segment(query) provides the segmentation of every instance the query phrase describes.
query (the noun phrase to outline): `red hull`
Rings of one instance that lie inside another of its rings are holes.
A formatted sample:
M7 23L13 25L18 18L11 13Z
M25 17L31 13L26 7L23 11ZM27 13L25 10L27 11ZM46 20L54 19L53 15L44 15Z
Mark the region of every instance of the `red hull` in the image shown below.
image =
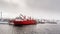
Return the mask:
M22 21L13 21L14 25L27 25L36 24L36 21L34 20L24 20Z

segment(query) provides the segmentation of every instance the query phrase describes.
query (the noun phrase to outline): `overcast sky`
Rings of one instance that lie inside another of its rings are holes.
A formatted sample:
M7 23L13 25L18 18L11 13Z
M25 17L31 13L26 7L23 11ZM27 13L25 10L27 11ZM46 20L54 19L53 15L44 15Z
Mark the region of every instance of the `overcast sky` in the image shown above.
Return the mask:
M50 19L60 19L60 0L0 0L0 13L2 10L3 16L3 18L9 18L7 17L12 18L17 17L20 13L27 16L31 16L35 18L39 18Z

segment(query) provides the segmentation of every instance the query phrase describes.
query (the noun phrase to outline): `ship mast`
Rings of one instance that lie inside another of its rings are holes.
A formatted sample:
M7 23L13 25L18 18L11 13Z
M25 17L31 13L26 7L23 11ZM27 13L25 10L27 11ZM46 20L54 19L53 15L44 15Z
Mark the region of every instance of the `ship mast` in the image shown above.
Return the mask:
M2 18L2 10L1 12L1 20Z
M1 12L1 22L2 20L2 10Z

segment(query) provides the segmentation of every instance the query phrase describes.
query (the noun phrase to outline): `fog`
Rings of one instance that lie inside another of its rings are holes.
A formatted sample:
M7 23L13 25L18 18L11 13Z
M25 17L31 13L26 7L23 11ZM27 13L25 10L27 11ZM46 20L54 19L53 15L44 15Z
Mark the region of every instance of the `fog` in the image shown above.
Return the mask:
M31 16L32 17L42 19L40 18L45 19L51 19L60 20L60 15L59 17L60 13L60 1L59 3L60 0L0 0L0 13L2 10L2 17L5 18L14 18L18 16L20 15L18 14L22 14L27 16Z

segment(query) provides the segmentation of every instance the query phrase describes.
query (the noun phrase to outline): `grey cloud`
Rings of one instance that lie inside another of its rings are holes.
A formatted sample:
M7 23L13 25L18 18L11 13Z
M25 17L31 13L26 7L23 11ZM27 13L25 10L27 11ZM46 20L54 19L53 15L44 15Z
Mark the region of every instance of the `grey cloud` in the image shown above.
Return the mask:
M3 12L6 12L6 13L12 13L13 15L16 15L15 17L17 16L17 14L20 14L21 13L25 15L32 16L32 17L36 17L37 18L37 17L41 17L41 18L47 18L47 19L60 19L59 17L60 17L59 15L60 15L60 2L59 2L60 0L17 0L17 1L16 0L15 1L13 0L14 2L11 3L11 0L9 0L8 3L7 0L6 1L5 0L0 0L0 10L2 10ZM15 3L15 2L17 2ZM36 16L38 16L36 17ZM53 17L53 18L52 18Z

